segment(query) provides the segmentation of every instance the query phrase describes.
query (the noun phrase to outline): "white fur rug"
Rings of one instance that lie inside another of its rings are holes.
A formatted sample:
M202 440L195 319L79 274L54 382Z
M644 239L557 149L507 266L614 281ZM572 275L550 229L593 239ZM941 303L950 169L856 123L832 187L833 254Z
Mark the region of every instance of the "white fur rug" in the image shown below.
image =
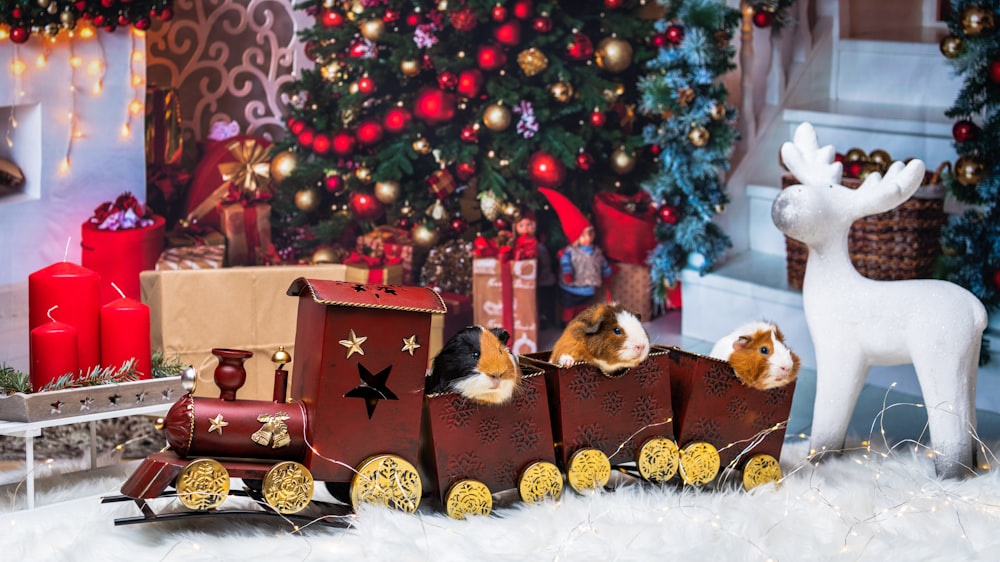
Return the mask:
M310 527L298 534L279 520L208 519L116 526L113 519L140 514L132 503L100 504L100 494L115 494L134 463L110 477L87 479L72 486L40 491L38 509L10 510L21 498L0 494L1 559L8 560L128 560L193 560L424 560L438 562L457 560L795 560L996 560L1000 547L1000 478L995 471L957 482L935 479L930 459L910 448L884 453L857 451L815 466L801 461L808 451L804 442L786 444L782 461L785 479L779 488L769 485L753 491L662 488L641 484L583 496L567 491L558 502L500 508L490 517L457 522L424 507L415 515L368 507L347 520L348 528ZM154 500L156 509L171 508L170 500Z

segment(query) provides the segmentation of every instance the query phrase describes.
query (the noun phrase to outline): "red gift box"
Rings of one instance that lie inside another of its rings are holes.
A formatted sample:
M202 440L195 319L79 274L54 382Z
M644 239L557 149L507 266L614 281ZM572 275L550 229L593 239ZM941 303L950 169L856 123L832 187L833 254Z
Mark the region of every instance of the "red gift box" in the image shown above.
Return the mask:
M114 230L102 230L88 220L81 226L82 265L96 272L101 276L100 289L100 303L105 304L121 297L111 284L118 285L127 298L141 300L139 273L146 270L153 270L163 249L164 242L165 220L162 216L153 216L154 223L149 227Z

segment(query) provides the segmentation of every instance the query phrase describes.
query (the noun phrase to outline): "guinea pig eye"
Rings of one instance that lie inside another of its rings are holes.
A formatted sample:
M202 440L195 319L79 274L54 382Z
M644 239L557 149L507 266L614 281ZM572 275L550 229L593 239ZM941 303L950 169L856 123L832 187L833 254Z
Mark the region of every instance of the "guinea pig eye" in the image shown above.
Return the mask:
M614 327L613 332L614 334L619 336L623 334L623 332L620 327L616 327L618 326Z
M768 355L770 351L768 347L766 346L762 346L760 349L760 353L763 355Z

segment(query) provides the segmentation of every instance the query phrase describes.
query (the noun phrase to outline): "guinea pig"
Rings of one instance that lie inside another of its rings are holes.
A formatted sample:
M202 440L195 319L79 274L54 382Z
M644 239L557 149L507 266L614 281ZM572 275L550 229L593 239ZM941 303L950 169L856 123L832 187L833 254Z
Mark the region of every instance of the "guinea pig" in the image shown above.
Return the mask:
M716 342L710 354L711 357L728 361L737 377L746 385L758 389L765 390L783 386L795 380L799 371L800 361L798 356L785 345L783 334L773 322L757 321L744 325Z
M596 304L584 310L569 322L554 346L549 361L566 368L578 362L594 365L607 374L627 368L635 367L648 357L650 349L650 343L648 335L637 316L616 302Z
M479 403L498 405L509 401L521 383L521 373L517 359L506 346L511 335L502 328L487 329L477 324L463 329L451 337L434 359L431 373L426 380L426 393L432 393L454 391L466 398Z

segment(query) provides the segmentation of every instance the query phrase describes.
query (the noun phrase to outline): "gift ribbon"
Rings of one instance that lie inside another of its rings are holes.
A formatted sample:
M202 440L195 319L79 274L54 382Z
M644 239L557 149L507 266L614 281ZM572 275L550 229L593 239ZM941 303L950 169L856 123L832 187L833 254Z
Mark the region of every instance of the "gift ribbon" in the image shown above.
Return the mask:
M363 267L369 269L368 280L369 283L384 283L386 280L383 273L385 266L399 264L403 260L396 258L388 258L372 256L367 256L356 251L352 251L343 263L346 265L353 265Z
M497 240L478 236L474 242L473 252L475 257L482 258L489 258L494 257L498 258L500 269L502 312L501 323L511 336L509 342L515 342L513 302L513 275L511 261L515 254L514 250L508 245L501 246Z
M269 197L270 177L270 163L267 159L267 149L257 143L255 139L245 139L231 142L226 147L236 162L225 162L218 165L218 169L223 182L207 197L188 214L186 220L189 224L199 219L225 200L236 201L241 200L254 201Z

